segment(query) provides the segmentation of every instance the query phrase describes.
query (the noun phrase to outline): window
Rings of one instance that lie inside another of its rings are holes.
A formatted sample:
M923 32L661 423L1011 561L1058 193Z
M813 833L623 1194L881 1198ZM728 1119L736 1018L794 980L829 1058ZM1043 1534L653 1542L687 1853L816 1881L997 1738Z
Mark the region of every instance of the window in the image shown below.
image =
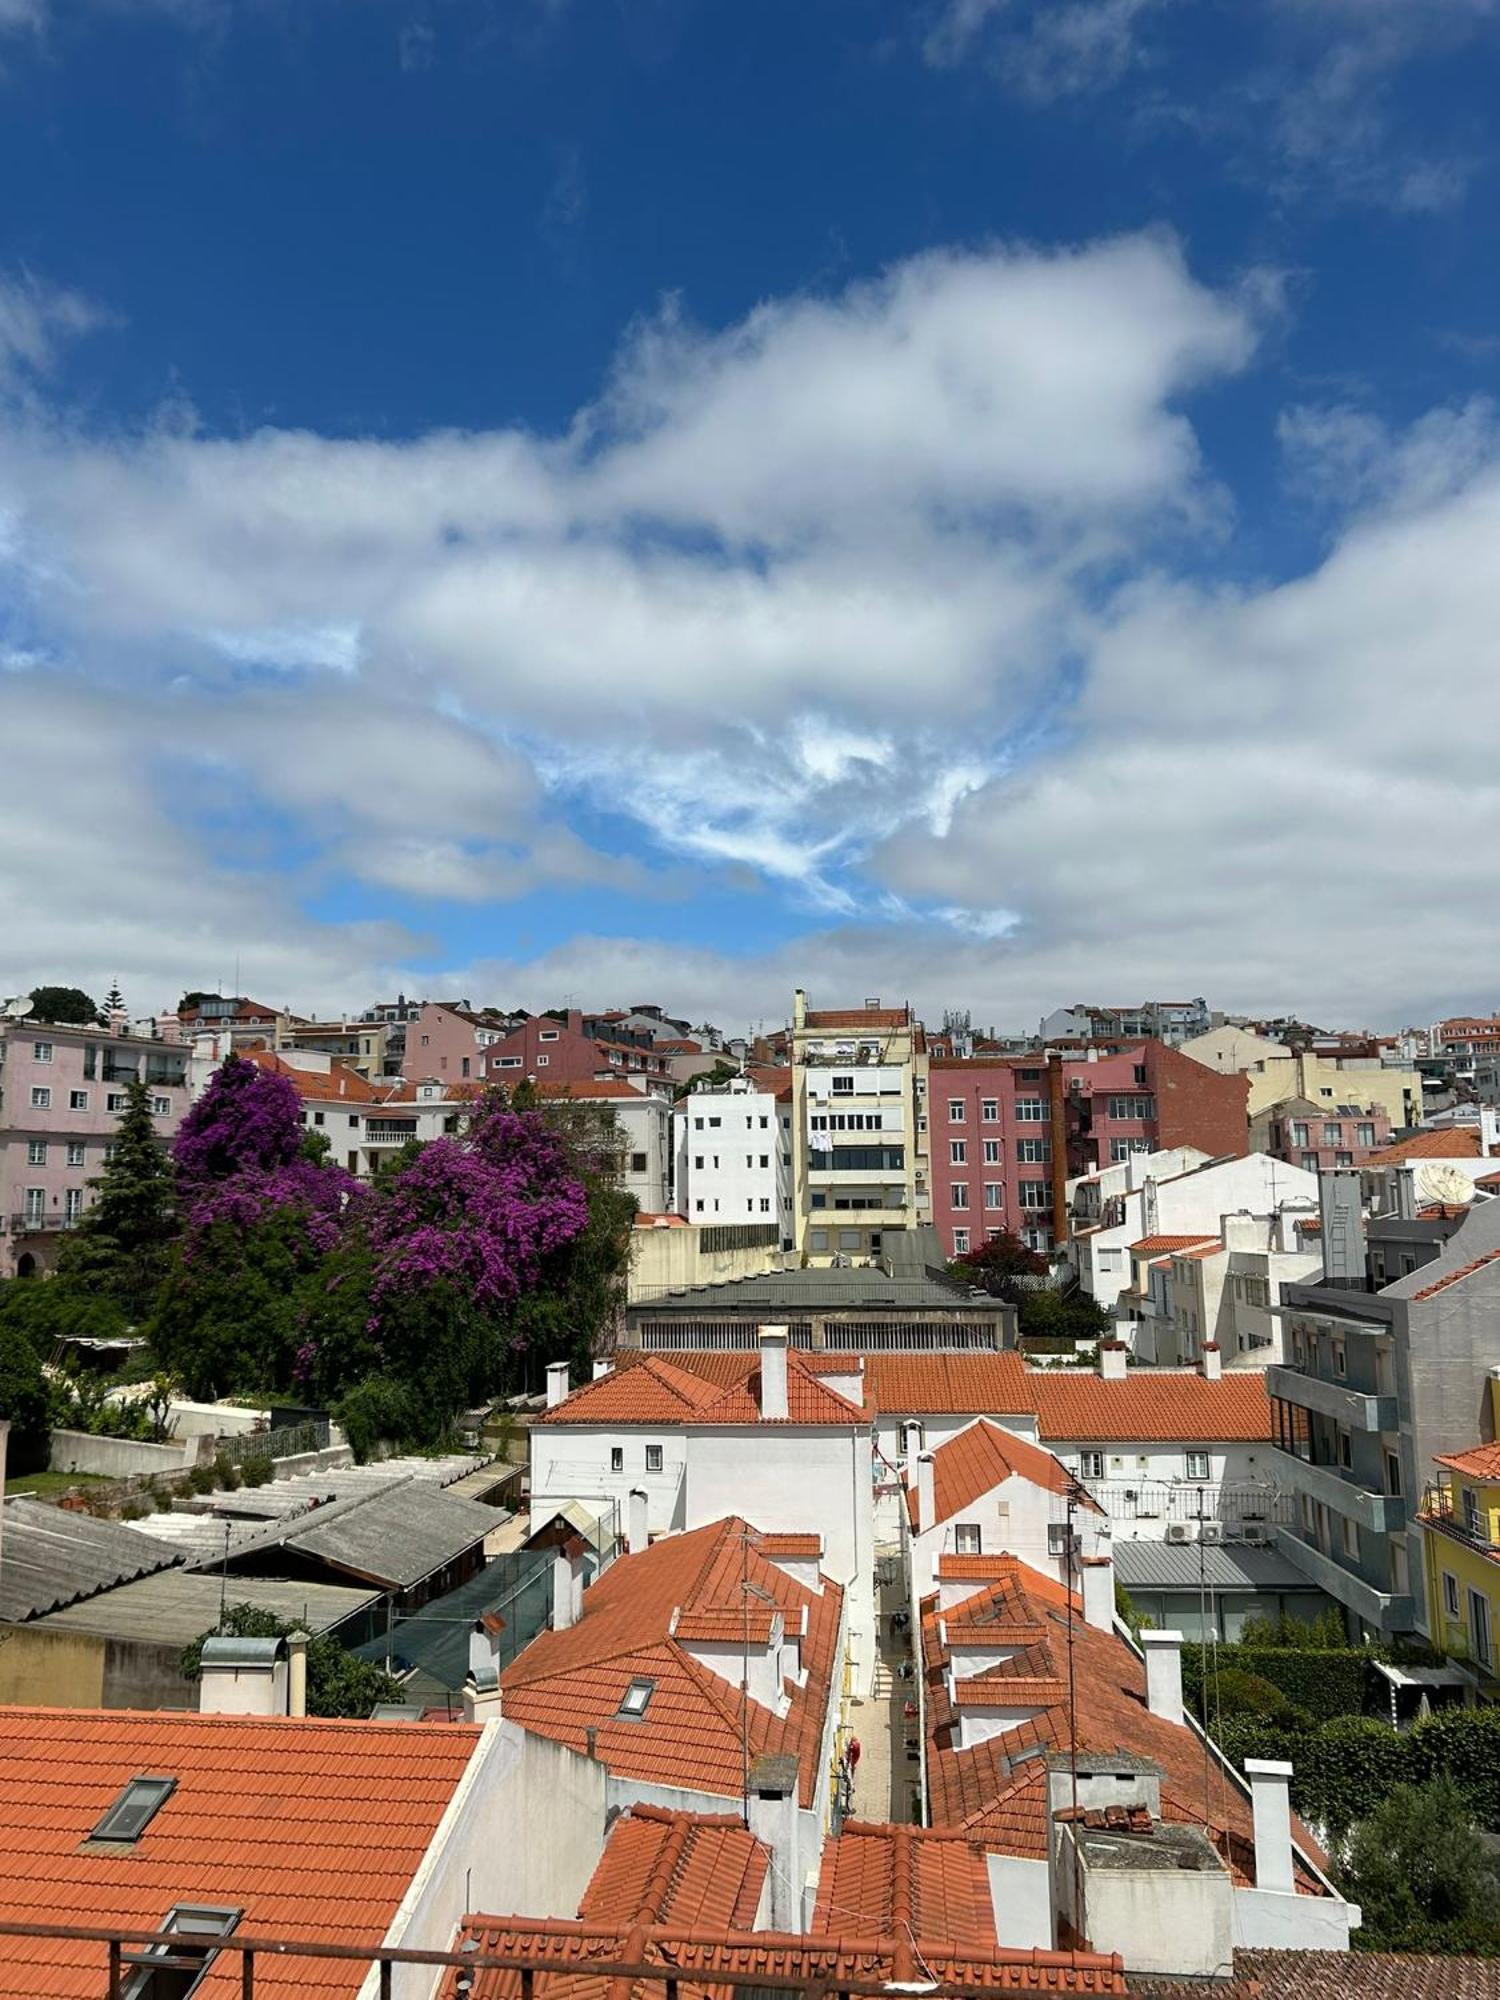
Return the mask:
M641 1719L647 1711L655 1686L655 1681L647 1678L636 1678L631 1680L620 1701L618 1716L623 1719Z
M1017 1071L1017 1076L1020 1081L1035 1082L1040 1080L1041 1073L1040 1069L1023 1068Z
M425 1033L421 1035L421 1046L426 1047L429 1045L429 1035Z
M1349 1431L1340 1427L1337 1431L1337 1461L1341 1469L1352 1469L1352 1440Z
M471 1058L467 1056L461 1057L461 1074L463 1078L469 1078L471 1074Z
M1335 1342L1330 1345L1334 1372L1338 1378L1343 1379L1346 1375L1347 1368L1345 1348L1343 1342Z
M1293 1121L1291 1125L1291 1144L1300 1147L1305 1147L1309 1144L1310 1132L1309 1125L1304 1121Z
M1206 1481L1210 1476L1210 1458L1208 1452L1188 1450L1185 1455L1186 1467L1186 1476L1189 1480Z
M536 1058L536 1063L537 1067L549 1066L550 1062L550 1055L539 1054Z
M1044 1163L1050 1161L1050 1141L1042 1138L1022 1138L1017 1143L1017 1158L1024 1163Z
M695 1199L694 1207L696 1212L703 1213L705 1204L704 1199L700 1197Z
M172 1108L170 1099L162 1096L155 1096L152 1101L153 1114L158 1117L170 1115ZM357 1124L357 1118L351 1118L351 1124Z
M1346 1517L1341 1521L1341 1541L1344 1554L1351 1560L1358 1561L1360 1554L1359 1532L1356 1522Z
M976 1523L960 1523L955 1525L955 1545L954 1552L959 1555L978 1556L981 1552L981 1532L980 1525Z
M949 1122L955 1124L965 1122L966 1115L965 1102L962 1098L949 1099L948 1106Z
M87 1111L89 1102L89 1093L85 1090L75 1090L70 1092L69 1099L69 1109L76 1111Z
M998 1100L993 1098L986 1098L981 1101L981 1117L984 1122L998 1122L1000 1114Z
M538 1042L557 1042L560 1038L560 1032L557 1028L549 1030L538 1030Z
M1354 1165L1354 1157L1351 1150L1340 1150L1335 1152L1334 1165L1339 1168L1348 1168Z
M1067 1522L1053 1522L1048 1524L1048 1554L1055 1556L1062 1556L1069 1553L1071 1545L1071 1535Z
M624 1448L620 1446L615 1446L610 1448L610 1469L612 1473L621 1473L624 1469Z
M967 1228L959 1227L954 1229L953 1236L954 1256L958 1257L966 1255L970 1247L970 1233Z
M54 1045L49 1041L38 1041L33 1043L33 1060L38 1063L52 1063L54 1056Z
M854 1095L854 1079L852 1075L835 1075L831 1080L832 1094L839 1095Z
M28 1141L27 1154L27 1161L28 1165L38 1166L46 1164L47 1156L47 1143L43 1140L33 1139Z
M967 1209L969 1205L969 1190L966 1182L956 1182L951 1185L950 1198L952 1208L959 1210Z
M1456 1620L1459 1615L1459 1588L1457 1576L1445 1571L1442 1575L1442 1583L1444 1610L1447 1616Z
M1001 1164L1001 1142L997 1139L984 1139L983 1144L983 1158L985 1164L996 1165Z
M1000 1210L1003 1206L1003 1183L985 1183L984 1188L984 1207L989 1210Z
M694 1155L694 1169L700 1171L704 1168L704 1155Z
M663 1447L659 1444L648 1444L645 1448L645 1465L647 1472L661 1472L663 1468Z
M1021 1098L1016 1099L1015 1114L1018 1122L1044 1122L1046 1114L1046 1102L1040 1098Z
M127 1102L126 1094L117 1092L109 1092L106 1098L106 1110L112 1113L119 1113L125 1110Z
M1079 1474L1084 1479L1100 1480L1104 1477L1105 1461L1102 1451L1082 1450L1079 1457Z
M1483 1594L1471 1588L1469 1592L1469 1621L1472 1651L1476 1659L1487 1668L1492 1662L1490 1608L1488 1600Z
M51 1109L51 1090L47 1087L33 1086L31 1090L31 1106L35 1109Z
M83 1210L83 1190L76 1188L71 1188L65 1191L65 1219L70 1223L76 1223L81 1217Z
M1465 1525L1470 1536L1477 1540L1486 1540L1483 1517L1475 1491L1471 1488L1463 1488Z
M631 1152L629 1170L633 1173L641 1174L647 1172L648 1158L647 1152Z
M1301 1153L1300 1164L1305 1171L1317 1172L1319 1168L1318 1154L1314 1151L1310 1151Z
M1333 1121L1324 1123L1324 1145L1334 1146L1341 1144L1343 1139L1342 1122Z
M160 1927L161 1944L147 1947L121 1989L126 2000L185 2000L198 1991L202 1980L217 1956L216 1944L236 1929L243 1915L240 1909L179 1905L170 1910Z
M176 1788L177 1780L172 1777L137 1776L129 1780L122 1791L90 1833L89 1838L96 1841L135 1841Z
M1401 1469L1399 1453L1387 1450L1384 1455L1385 1467L1386 1492L1390 1495L1399 1496L1402 1491Z
M1019 1196L1020 1204L1023 1209L1046 1209L1049 1204L1049 1189L1046 1181L1022 1180L1019 1184Z
M770 1163L770 1156L767 1154L762 1154L758 1156L760 1170L768 1170Z
M85 1163L85 1147L82 1141L70 1141L67 1145L66 1164L71 1167L82 1167Z
M1373 1123L1358 1123L1355 1128L1355 1143L1362 1148L1372 1148L1375 1144L1375 1128Z
M1149 1120L1154 1114L1154 1101L1150 1095L1134 1096L1113 1096L1108 1099L1108 1115L1112 1120L1139 1121Z
M950 1164L967 1164L967 1149L966 1140L960 1139L950 1140Z
M325 1113L321 1111L314 1111L314 1123L316 1127L323 1127L326 1122Z

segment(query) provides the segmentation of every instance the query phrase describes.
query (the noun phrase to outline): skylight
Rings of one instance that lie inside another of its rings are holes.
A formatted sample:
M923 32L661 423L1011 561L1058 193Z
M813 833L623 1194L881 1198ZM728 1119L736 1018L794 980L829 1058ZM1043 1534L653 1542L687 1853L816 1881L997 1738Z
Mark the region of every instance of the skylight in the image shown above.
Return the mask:
M172 1777L137 1776L132 1778L92 1831L90 1838L103 1841L132 1842L138 1839L156 1813L176 1788L177 1780Z
M655 1687L655 1681L645 1678L632 1679L622 1698L618 1712L621 1717L640 1719L645 1714Z

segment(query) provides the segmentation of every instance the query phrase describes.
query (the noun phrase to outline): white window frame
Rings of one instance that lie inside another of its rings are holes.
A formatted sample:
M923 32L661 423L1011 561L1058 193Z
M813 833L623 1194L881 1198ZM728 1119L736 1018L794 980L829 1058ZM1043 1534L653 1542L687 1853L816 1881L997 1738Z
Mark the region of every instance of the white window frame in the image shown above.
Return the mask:
M1211 1479L1211 1455L1205 1450L1187 1450L1185 1454L1186 1477L1190 1481L1202 1482Z

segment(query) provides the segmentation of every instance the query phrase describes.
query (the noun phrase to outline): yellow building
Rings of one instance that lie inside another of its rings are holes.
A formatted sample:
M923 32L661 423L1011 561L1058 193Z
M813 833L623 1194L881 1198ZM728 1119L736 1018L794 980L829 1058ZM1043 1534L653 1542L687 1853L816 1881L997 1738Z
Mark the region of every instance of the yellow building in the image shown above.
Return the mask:
M1500 1631L1500 1441L1437 1458L1438 1482L1429 1492L1418 1518L1428 1590L1428 1629L1435 1644L1470 1663L1489 1684L1500 1680L1495 1661L1496 1634ZM1500 1383L1491 1382L1492 1398L1498 1394Z
M1394 1130L1420 1125L1422 1114L1422 1080L1414 1067L1387 1065L1374 1056L1342 1057L1323 1056L1310 1051L1300 1053L1250 1031L1227 1024L1181 1043L1181 1053L1220 1073L1244 1073L1249 1085L1247 1111L1251 1120L1283 1100L1302 1097L1318 1107L1349 1103L1384 1108Z

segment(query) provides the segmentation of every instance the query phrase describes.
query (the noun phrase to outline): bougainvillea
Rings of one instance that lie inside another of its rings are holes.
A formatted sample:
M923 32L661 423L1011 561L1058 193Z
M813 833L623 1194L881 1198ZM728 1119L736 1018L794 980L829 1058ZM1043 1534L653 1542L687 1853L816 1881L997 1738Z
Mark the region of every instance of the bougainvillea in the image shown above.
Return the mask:
M321 1257L333 1252L340 1240L348 1204L359 1193L359 1184L339 1167L296 1158L289 1163L264 1171L250 1169L200 1188L190 1206L182 1250L189 1259L200 1253L215 1226L225 1223L241 1235L260 1224L271 1211L292 1211L301 1219L310 1251Z
M248 1171L267 1172L295 1161L302 1145L301 1102L292 1080L231 1053L213 1076L202 1097L187 1111L173 1143L173 1155L181 1184L190 1194L210 1182L224 1180Z

